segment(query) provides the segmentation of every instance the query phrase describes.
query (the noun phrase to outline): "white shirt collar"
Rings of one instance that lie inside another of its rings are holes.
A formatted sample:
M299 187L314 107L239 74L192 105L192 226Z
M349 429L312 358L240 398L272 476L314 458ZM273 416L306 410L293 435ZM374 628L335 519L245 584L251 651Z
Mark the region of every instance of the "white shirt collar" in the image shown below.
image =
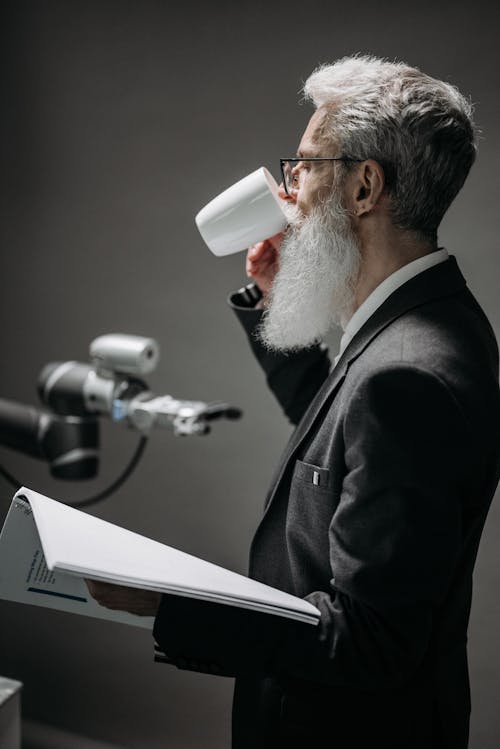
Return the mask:
M449 255L446 249L442 248L421 257L403 266L382 281L366 299L355 312L347 324L340 342L340 350L334 361L335 366L349 343L365 323L390 295L397 289L416 275L448 259Z

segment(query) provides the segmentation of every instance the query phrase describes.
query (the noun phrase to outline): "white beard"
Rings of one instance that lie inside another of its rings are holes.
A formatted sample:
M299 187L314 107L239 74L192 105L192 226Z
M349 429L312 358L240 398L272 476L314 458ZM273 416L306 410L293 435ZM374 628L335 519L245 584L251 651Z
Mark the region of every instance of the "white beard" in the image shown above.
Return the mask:
M327 203L313 210L309 216L303 217L295 207L287 206L290 224L281 244L279 259L279 268L270 291L266 310L259 331L259 337L266 347L275 351L292 351L310 346L323 336L336 324L345 325L352 313L354 297L354 284L359 273L360 257L359 245L352 228L349 216L341 204L339 196L334 194Z

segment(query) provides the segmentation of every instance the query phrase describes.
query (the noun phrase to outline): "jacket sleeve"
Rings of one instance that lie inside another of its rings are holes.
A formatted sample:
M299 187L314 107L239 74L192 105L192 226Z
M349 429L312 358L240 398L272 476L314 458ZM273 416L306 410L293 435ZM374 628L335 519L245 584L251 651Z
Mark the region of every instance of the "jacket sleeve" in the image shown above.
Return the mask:
M399 365L382 369L359 383L345 416L344 427L346 472L341 497L329 528L331 581L327 590L312 591L306 598L322 611L319 626L298 624L282 618L235 609L227 616L227 606L199 602L170 606L167 596L157 622L155 637L168 654L171 648L178 655L208 656L228 675L255 672L265 672L328 684L371 689L398 686L415 674L428 650L433 617L447 596L462 544L461 495L470 473L471 438L466 420L446 385L429 373ZM187 628L177 617L192 606Z
M268 386L274 394L291 423L297 425L322 384L328 376L331 365L326 345L319 343L297 352L285 354L272 352L265 348L258 338L258 330L262 320L263 310L255 307L255 299L247 293L254 290L256 285L251 284L230 296L228 301L244 329L246 333L252 350L265 374Z
M232 677L270 672L273 655L284 632L289 625L285 619L271 614L258 612L226 604L209 602L180 596L163 595L155 621L153 635L162 653L155 660L166 662L181 669Z

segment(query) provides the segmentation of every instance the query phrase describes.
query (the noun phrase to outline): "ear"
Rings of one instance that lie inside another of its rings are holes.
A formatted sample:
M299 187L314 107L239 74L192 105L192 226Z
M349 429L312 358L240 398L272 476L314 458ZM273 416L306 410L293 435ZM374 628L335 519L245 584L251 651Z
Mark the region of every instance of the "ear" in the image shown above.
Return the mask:
M354 215L359 216L370 213L376 208L380 201L385 185L385 178L384 171L379 163L371 159L361 163L354 173L354 178L350 187L351 199Z

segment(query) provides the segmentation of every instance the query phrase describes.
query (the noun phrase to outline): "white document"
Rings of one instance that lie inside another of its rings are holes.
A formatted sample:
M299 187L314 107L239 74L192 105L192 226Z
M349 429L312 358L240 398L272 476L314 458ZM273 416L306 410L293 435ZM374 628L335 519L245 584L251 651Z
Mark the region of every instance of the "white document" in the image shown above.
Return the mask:
M107 609L99 605L89 594L83 577L144 589L196 598L255 610L313 624L319 623L320 611L309 602L92 516L23 487L14 496L0 536L0 598L43 606L144 627L152 628L153 619Z

